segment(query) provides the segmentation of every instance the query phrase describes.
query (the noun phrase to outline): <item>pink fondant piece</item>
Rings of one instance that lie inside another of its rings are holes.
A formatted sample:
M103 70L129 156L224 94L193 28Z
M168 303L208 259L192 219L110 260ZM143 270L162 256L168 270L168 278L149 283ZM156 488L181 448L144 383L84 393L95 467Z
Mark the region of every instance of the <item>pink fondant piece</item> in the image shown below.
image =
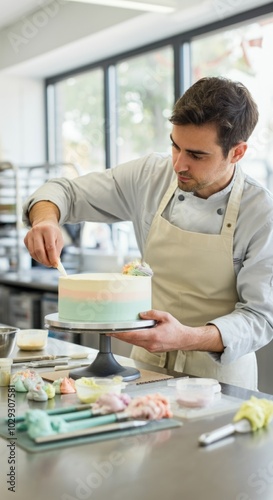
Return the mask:
M75 383L73 379L72 378L64 377L60 384L60 390L61 394L68 394L75 393L76 391L75 387Z

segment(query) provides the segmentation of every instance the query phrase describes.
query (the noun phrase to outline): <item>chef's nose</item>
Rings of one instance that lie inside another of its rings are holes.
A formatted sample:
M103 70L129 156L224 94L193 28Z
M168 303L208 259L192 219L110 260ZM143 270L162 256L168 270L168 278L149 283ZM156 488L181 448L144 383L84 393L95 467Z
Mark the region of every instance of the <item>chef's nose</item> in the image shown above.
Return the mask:
M189 166L187 163L186 155L181 152L179 152L175 158L173 163L174 171L177 173L181 172L185 172L189 170Z

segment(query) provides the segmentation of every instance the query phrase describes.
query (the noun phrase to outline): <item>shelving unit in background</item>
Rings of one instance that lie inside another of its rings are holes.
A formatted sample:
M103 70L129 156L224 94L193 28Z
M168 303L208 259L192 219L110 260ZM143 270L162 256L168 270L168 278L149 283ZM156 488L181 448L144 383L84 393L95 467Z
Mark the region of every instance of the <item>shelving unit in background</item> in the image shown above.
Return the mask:
M21 219L21 214L22 206L20 192L18 168L13 164L9 162L0 162L0 268L2 271L17 270L21 268L21 257L20 244L21 234L20 230L22 226Z
M24 200L40 186L50 179L56 177L63 177L70 178L77 177L80 173L79 169L75 164L69 163L46 164L27 166L17 166L10 162L0 162L0 272L15 271L19 272L30 268L30 256L25 248L23 240L28 228L23 227L22 218L22 204Z

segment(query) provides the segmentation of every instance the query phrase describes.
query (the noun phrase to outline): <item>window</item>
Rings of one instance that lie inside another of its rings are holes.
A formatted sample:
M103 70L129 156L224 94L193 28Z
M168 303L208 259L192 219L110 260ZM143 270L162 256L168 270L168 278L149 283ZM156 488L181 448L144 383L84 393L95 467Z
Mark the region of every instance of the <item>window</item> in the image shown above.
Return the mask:
M258 124L250 138L247 152L241 163L243 169L248 173L273 191L273 124L272 117L273 95L273 72L271 68L271 53L273 42L273 18L266 18L240 27L219 32L215 34L193 40L191 45L192 63L192 80L195 81L204 76L223 76L240 81L249 89L258 105L260 115Z
M117 159L119 164L132 159L154 151L163 152L169 147L169 140L170 124L168 120L174 103L174 68L172 47L168 46L164 48L122 61L117 66L117 139Z
M182 88L204 76L224 76L243 82L251 92L259 107L260 120L249 142L249 147L241 164L244 170L273 191L273 124L271 109L273 105L273 71L271 67L271 48L273 44L273 18L259 18L254 21L245 22L247 13L241 15L244 24L231 25L227 30L219 20L218 31L207 32L211 27L202 28L203 34L197 37L194 31L175 36L167 41L126 54L116 56L75 74L47 80L49 161L76 163L82 173L111 167L155 151L162 152L169 150L170 117L175 98ZM115 250L122 247L122 252L137 251L133 230L130 223L123 222L103 232L101 226L85 227L84 245L103 249L98 234L103 235L104 245L109 245ZM191 62L187 56L189 46L191 54Z
M100 68L95 70L86 72L70 77L55 84L55 114L56 118L55 125L56 134L55 141L55 153L57 162L77 163L83 173L93 170L101 170L105 168L104 122L103 85L103 72Z

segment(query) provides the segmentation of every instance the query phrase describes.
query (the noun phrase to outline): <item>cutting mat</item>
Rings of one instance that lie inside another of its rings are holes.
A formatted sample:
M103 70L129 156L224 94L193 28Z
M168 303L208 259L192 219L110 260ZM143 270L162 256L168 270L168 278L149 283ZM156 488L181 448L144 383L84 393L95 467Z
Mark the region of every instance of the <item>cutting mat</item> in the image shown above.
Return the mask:
M16 445L24 449L29 452L34 453L58 449L66 447L76 446L85 444L89 444L112 439L124 438L128 436L132 436L170 429L179 427L183 424L176 420L167 418L157 421L151 421L145 426L131 429L121 430L90 436L79 437L56 442L37 444L28 436L27 432L17 432L15 437L11 438L8 433L7 422L1 418L0 425L0 436L8 440L14 440L16 437Z
M138 385L163 380L173 379L173 377L171 376L166 375L146 370L140 370L140 374L141 374L140 378L133 381L131 382ZM56 371L40 373L39 374L44 380L52 382L60 378L69 376L69 370L62 370L58 371L59 370Z

